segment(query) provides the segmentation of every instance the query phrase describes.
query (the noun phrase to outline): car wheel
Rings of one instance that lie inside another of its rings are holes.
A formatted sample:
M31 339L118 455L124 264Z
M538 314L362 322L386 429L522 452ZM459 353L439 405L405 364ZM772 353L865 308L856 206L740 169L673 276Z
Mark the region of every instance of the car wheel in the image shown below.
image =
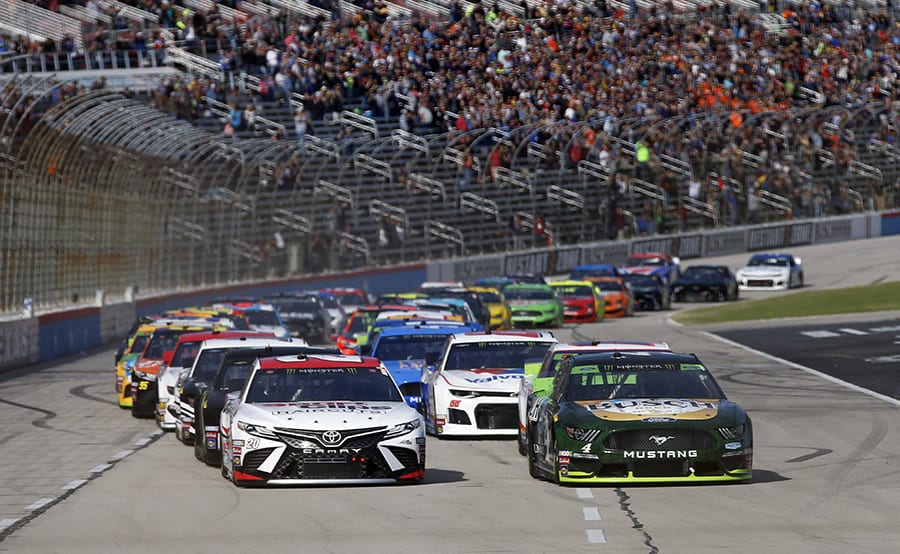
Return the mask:
M798 279L798 288L803 288L804 284L804 277L803 273L800 273Z
M543 471L538 468L534 460L535 453L534 450L534 443L530 432L526 432L526 455L528 463L528 468L530 476L535 479L543 479L544 477Z
M527 440L522 439L521 435L517 435L517 445L519 454L524 456L528 454L527 445Z
M560 484L560 477L559 458L558 454L553 454L553 471L550 477L550 481L556 484ZM550 445L551 449L551 452L557 453L554 436L552 427L550 431L551 437Z

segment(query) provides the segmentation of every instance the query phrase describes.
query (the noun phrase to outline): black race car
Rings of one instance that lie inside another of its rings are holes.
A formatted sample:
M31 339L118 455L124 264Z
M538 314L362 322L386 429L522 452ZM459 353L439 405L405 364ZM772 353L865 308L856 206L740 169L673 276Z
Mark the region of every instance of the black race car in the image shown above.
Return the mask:
M265 297L263 301L274 306L285 326L289 331L291 336L301 338L312 344L329 343L331 336L331 317L323 303L317 294L298 293L284 293Z
M532 477L563 483L590 485L598 483L731 482L750 480L752 473L753 434L750 418L740 406L728 400L711 374L696 355L662 351L586 353L564 359L558 368L550 395L537 398L528 413L526 433L528 467Z
M201 384L197 395L194 400L194 428L198 433L202 433L194 443L195 457L209 465L217 466L221 464L221 442L219 436L220 413L226 402L228 393L242 389L256 359L260 357L267 357L306 354L325 354L340 355L339 350L318 347L295 345L274 346L233 349L226 352L214 376L209 384Z
M625 274L622 277L626 284L632 291L635 301L636 306L641 310L666 310L670 308L671 302L671 293L668 286L661 276L653 274Z
M677 302L700 301L728 301L737 300L739 295L737 280L734 273L727 265L695 265L687 268L672 286L672 299Z

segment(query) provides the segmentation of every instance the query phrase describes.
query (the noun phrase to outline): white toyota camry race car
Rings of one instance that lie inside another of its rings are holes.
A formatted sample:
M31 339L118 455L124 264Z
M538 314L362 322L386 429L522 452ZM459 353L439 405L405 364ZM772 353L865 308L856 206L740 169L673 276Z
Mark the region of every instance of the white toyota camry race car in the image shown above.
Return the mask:
M740 290L780 290L804 286L804 273L800 258L784 253L761 253L752 255L747 265L736 271L736 278Z
M221 414L222 474L237 485L269 484L274 485L420 482L425 475L425 438L421 414L405 403L399 388L377 358L322 354L258 358L242 391L231 394Z

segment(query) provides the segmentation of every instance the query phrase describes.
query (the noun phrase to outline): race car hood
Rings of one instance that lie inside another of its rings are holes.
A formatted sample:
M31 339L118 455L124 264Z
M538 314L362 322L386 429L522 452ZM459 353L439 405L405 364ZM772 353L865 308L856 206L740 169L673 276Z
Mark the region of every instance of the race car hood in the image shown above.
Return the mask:
M253 325L252 328L255 331L270 333L274 336L280 338L286 338L289 336L289 332L283 327L275 325Z
M366 428L404 423L417 417L418 413L404 402L305 401L282 403L245 403L239 409L234 419L272 428L276 427L297 428L312 430L327 430L337 428Z
M578 308L583 308L593 306L594 302L593 298L583 297L568 297L562 299L563 304L567 307Z
M758 277L781 276L789 274L789 269L785 267L773 266L749 266L740 269L738 273L744 276L753 277Z
M628 422L641 421L655 423L683 421L704 421L716 419L734 419L740 409L732 402L721 399L652 398L641 398L639 399L606 399L571 402L567 403L572 412L580 420L598 420L608 422Z
M412 382L419 382L423 370L428 367L425 359L412 359L410 360L402 360L386 361L382 360L382 363L391 375L398 386Z
M446 370L441 373L443 380L451 387L469 390L481 390L499 392L514 392L518 391L520 381L524 375L524 368L479 368L470 370Z
M134 369L149 375L158 375L160 371L165 365L162 360L148 359L142 359L135 364Z

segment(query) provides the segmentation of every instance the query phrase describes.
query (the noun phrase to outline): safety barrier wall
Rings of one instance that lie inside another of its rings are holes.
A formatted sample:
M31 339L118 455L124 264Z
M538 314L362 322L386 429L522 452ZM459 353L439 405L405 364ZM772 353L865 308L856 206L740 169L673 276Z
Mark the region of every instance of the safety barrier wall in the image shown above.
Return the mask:
M869 238L882 235L885 229L900 233L900 212L887 212L846 215L812 220L798 221L640 238L630 240L590 243L576 247L560 248L546 248L528 251L449 260L428 264L428 280L470 282L474 276L504 273L510 274L535 273L550 275L567 273L577 265L603 263L622 265L630 254L642 252L666 252L684 259L733 254L743 252L784 248L812 244Z

